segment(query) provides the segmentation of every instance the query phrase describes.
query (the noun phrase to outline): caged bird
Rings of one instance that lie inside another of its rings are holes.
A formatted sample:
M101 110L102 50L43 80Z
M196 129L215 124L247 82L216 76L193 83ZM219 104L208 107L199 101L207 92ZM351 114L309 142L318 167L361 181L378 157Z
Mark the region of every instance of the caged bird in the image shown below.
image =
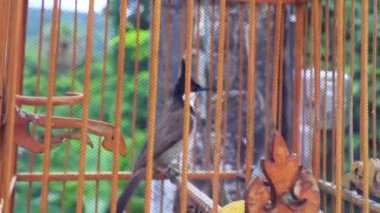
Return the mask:
M181 68L181 73L173 91L167 112L165 112L156 129L154 144L153 162L154 162L153 171L164 172L167 177L172 178L173 173L172 169L175 165L175 161L182 151L183 123L184 106L185 84L185 61L182 59ZM132 177L127 186L119 197L117 203L117 213L122 213L141 180L145 179L147 160L147 144L145 144L136 162ZM190 104L191 106L198 92L210 90L207 88L203 88L192 79L191 78L190 93ZM194 112L190 105L190 128L189 138L192 138L196 131L196 120ZM188 150L192 150L190 146Z

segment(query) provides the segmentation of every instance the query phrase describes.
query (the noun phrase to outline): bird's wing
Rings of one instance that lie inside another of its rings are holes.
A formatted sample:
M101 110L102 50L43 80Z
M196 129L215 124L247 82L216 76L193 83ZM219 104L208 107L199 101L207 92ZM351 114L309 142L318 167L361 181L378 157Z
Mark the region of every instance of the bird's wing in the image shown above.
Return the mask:
M155 132L154 151L154 159L155 159L179 141L182 140L183 134L183 109L182 107L168 113L164 114L161 121L157 127ZM142 149L136 165L135 170L145 166L147 159L147 142ZM192 126L192 121L191 124Z

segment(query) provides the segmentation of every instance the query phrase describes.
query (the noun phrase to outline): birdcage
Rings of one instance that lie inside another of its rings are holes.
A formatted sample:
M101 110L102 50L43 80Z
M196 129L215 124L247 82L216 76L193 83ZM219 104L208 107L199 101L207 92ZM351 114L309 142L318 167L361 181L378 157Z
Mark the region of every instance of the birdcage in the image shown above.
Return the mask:
M378 88L377 84L379 49L379 24L377 0L349 1L311 0L187 0L80 0L2 0L0 6L2 16L0 32L0 109L1 113L0 146L0 212L122 212L256 212L380 212L380 163L377 157ZM117 198L128 185L137 187L127 203Z

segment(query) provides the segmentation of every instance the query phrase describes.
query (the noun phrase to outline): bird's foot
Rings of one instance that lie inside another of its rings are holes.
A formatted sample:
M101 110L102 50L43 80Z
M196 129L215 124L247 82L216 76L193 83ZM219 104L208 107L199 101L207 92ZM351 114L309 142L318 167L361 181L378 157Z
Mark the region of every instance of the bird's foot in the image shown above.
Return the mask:
M168 178L172 183L176 183L176 177L180 175L180 171L178 167L174 166L167 168L166 172L165 173L166 178Z

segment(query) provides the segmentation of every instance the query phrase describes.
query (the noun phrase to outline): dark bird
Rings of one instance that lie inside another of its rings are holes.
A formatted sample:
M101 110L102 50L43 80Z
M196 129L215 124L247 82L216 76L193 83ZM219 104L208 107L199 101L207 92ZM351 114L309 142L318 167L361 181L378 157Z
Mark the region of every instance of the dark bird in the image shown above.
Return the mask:
M181 74L175 86L167 112L163 116L156 128L155 140L154 141L154 152L153 156L154 160L154 170L160 172L169 170L173 164L173 162L182 152L183 122L184 105L185 83L185 61L182 59L181 70ZM118 199L117 206L117 213L122 213L126 205L130 199L134 191L137 187L140 181L145 178L147 159L147 144L145 144L137 160L131 180ZM196 91L197 92L208 90L208 88L203 88L192 79L191 80L191 87L190 100L194 100ZM195 133L196 127L196 122L193 109L191 107L190 126L190 138Z

